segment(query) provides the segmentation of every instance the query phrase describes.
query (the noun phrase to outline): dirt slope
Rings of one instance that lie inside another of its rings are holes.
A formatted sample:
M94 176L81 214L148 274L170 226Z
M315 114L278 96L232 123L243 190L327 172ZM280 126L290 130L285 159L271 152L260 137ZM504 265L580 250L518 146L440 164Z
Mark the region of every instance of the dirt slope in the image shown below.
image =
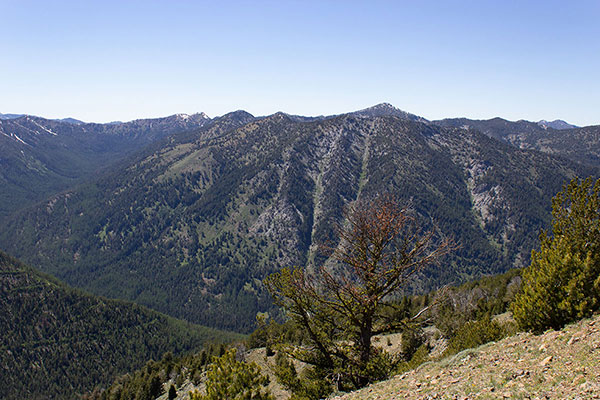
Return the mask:
M425 364L415 370L346 395L332 398L338 400L351 400L384 399L394 400L407 399L589 399L600 398L600 315L569 326L561 331L550 331L538 336L527 333L522 333L495 343L464 351L450 358L438 362Z

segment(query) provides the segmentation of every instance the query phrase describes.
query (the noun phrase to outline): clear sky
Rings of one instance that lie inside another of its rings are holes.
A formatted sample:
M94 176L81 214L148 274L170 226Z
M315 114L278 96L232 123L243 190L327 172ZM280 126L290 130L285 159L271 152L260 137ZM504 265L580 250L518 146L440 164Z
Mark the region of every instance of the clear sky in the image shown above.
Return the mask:
M0 113L29 113L50 118L73 117L87 121L102 122L205 111L211 117L241 108L259 116L281 111L295 114L314 115L342 113L386 102L429 119L450 117L526 119L531 120L560 118L579 125L600 124L600 0L523 1L500 0L448 1L284 1L155 1L99 0L57 1L0 0Z

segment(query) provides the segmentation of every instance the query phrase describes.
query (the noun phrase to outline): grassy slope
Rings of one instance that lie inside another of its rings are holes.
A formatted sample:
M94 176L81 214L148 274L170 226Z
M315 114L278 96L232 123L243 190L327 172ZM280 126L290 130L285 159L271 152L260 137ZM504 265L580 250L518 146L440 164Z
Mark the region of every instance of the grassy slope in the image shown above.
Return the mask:
M35 270L0 252L0 330L2 334L0 344L0 398L72 398L75 394L91 390L94 386L108 383L117 375L138 368L151 358L157 358L167 351L177 354L198 349L208 341L231 341L241 336L186 323L128 302L110 300L89 295L71 288Z
M510 398L514 399L547 398L565 399L578 398L598 398L600 391L600 315L569 326L560 331L550 331L538 336L527 333L521 333L495 343L490 343L475 349L466 350L443 361L424 364L417 369L346 395L334 397L339 400L396 399L480 399Z

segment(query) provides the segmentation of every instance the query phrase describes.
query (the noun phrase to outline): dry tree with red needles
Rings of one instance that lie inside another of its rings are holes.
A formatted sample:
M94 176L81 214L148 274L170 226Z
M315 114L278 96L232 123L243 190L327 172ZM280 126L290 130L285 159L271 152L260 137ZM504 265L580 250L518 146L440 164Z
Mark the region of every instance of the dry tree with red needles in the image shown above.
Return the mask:
M320 248L334 261L333 265L319 267L312 275L300 268L285 268L267 278L266 285L274 299L309 337L309 344L300 348L288 348L287 352L292 356L317 368L340 377L347 387L361 387L375 380L384 378L387 372L379 370L387 356L373 346L373 337L400 329L405 322L394 318L392 295L404 286L409 278L429 264L434 262L453 248L451 240L438 238L434 241L434 230L423 231L419 226L417 219L391 195L384 195L373 200L358 202L344 209L345 222L337 227L338 245L324 245Z

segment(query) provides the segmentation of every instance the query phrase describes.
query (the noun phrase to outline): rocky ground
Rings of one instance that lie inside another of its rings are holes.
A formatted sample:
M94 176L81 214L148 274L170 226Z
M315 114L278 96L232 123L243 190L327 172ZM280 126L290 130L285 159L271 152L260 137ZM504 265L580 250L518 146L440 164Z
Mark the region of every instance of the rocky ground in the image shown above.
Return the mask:
M455 400L492 399L600 399L600 315L569 326L560 331L549 331L541 335L521 333L498 342L487 344L475 349L470 349L443 360L425 363L416 369L382 382L377 383L356 392L331 396L330 400L405 400L450 399ZM270 389L277 399L282 400L289 398L289 394L277 382L269 367L274 363L274 357L266 357L265 348L251 350L246 357L247 361L256 362L270 378ZM391 352L398 351L402 335L396 334L381 339L379 344ZM189 399L188 391L197 389L190 382L178 389L178 399ZM159 400L168 398L165 393Z
M491 343L475 349L467 350L445 360L423 364L417 369L351 393L335 396L331 400L420 399L588 399L600 398L600 315L569 326L560 331L550 331L538 336L527 333L521 333L496 343Z

